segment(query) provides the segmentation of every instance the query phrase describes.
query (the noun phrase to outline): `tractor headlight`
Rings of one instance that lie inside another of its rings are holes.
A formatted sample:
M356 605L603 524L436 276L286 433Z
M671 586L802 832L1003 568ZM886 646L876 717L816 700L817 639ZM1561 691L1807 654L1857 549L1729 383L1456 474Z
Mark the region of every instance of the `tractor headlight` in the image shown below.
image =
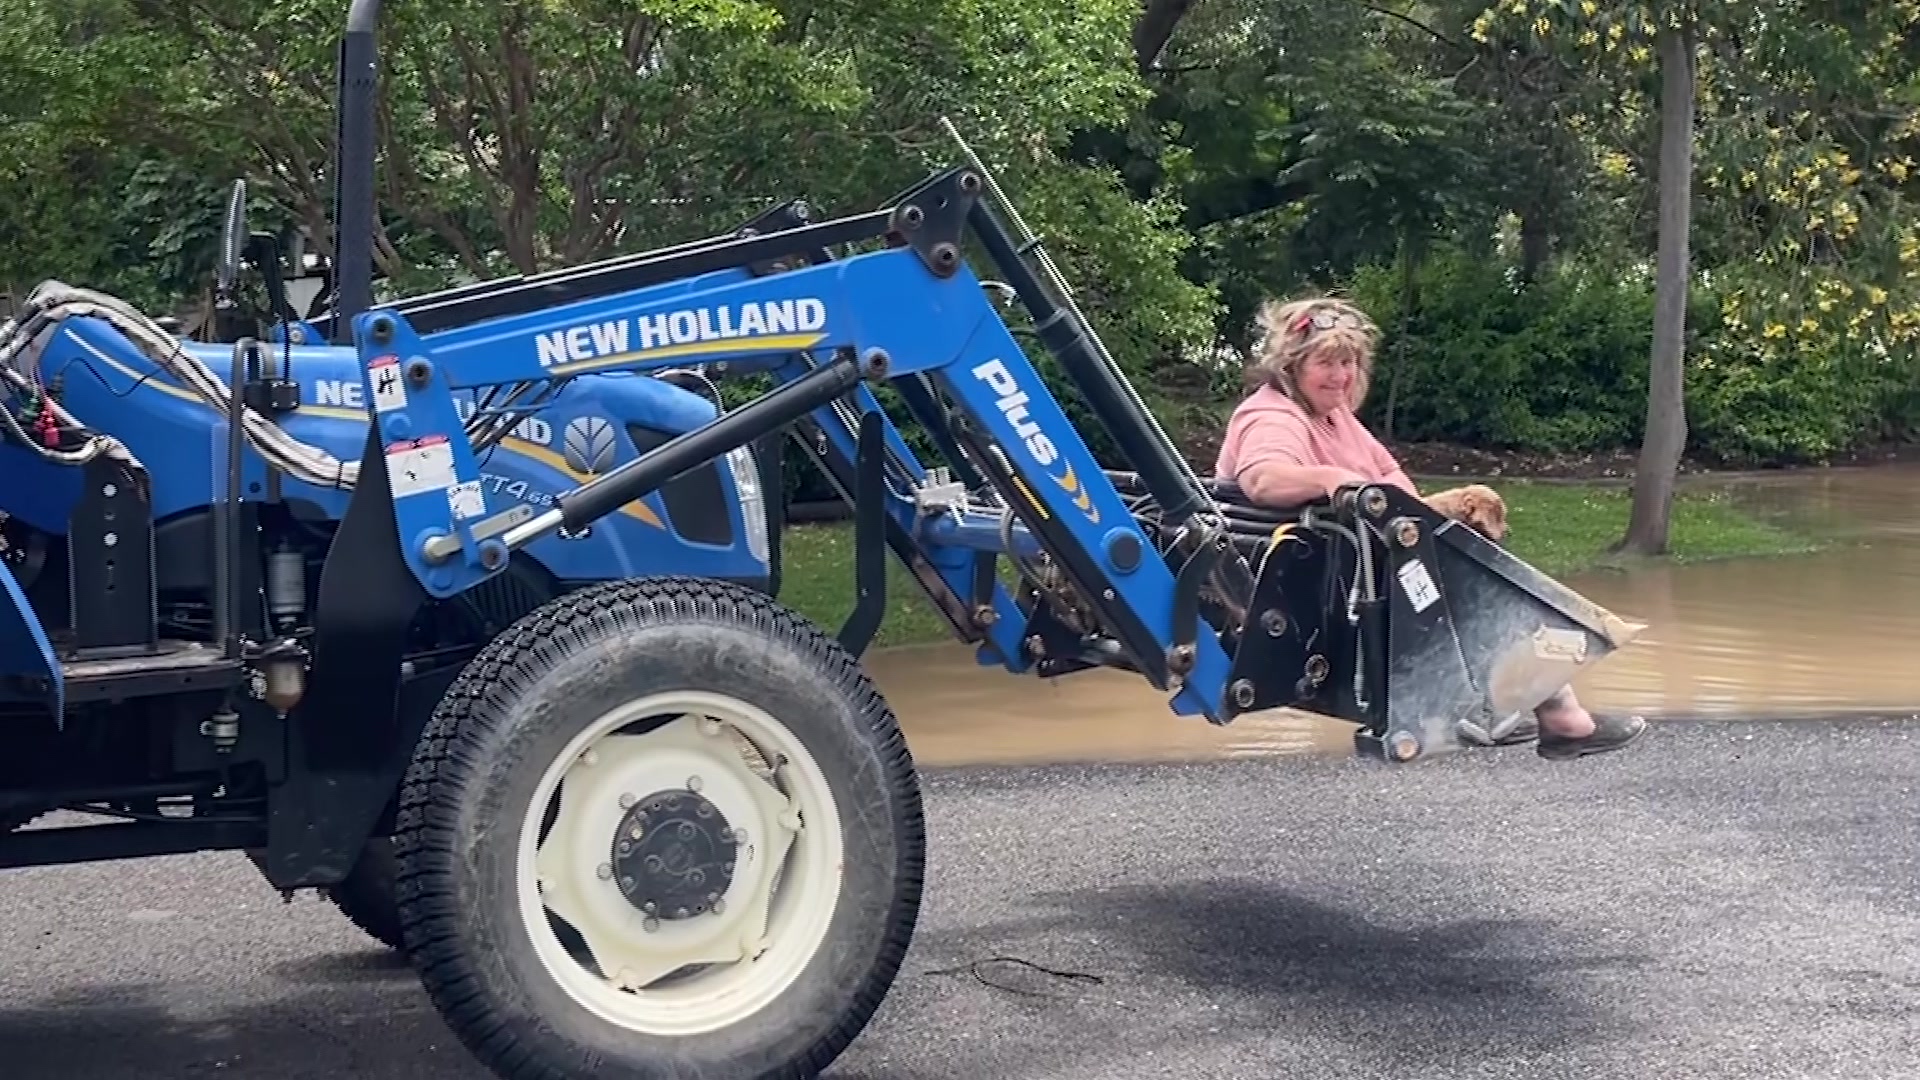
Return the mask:
M742 446L728 452L725 456L737 489L749 549L756 559L764 563L768 562L770 549L766 508L757 460L748 446Z

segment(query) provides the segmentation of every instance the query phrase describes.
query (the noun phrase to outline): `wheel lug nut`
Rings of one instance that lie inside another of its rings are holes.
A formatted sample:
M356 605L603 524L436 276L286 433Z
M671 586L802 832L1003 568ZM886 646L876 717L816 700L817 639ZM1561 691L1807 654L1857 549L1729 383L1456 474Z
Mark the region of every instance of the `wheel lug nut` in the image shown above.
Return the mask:
M635 882L633 878L629 876L623 876L620 880L620 886L624 892L631 892L635 886Z
M715 899L711 905L711 912L716 915L720 915L724 914L726 907L724 899Z
M683 840L689 840L693 838L695 834L695 828L691 823L681 822L677 830L679 838Z
M643 913L649 915L653 915L657 913L658 907L657 903L653 901L648 901L643 904L642 909Z
M629 841L623 840L617 845L617 851L620 856L625 856L631 853L632 849L632 845Z
M650 872L660 872L663 868L663 862L659 855L648 855L644 861L645 868Z
M631 809L637 801L636 797L630 793L624 793L619 796L618 805L624 810Z

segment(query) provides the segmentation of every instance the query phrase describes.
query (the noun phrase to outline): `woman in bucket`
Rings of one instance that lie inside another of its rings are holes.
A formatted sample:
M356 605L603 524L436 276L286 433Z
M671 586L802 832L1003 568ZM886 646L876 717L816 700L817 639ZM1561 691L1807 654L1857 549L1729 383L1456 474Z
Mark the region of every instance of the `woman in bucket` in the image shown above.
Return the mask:
M1246 376L1251 393L1233 412L1217 459L1215 476L1236 484L1257 505L1290 506L1328 495L1342 486L1357 483L1389 483L1421 498L1406 472L1355 416L1368 391L1378 330L1358 307L1333 297L1264 304L1257 321L1262 333ZM1639 716L1596 718L1581 705L1569 685L1535 708L1539 755L1558 760L1618 749L1642 735L1648 724ZM1473 485L1424 497L1437 512L1466 523L1498 543L1506 534L1505 506L1489 488Z

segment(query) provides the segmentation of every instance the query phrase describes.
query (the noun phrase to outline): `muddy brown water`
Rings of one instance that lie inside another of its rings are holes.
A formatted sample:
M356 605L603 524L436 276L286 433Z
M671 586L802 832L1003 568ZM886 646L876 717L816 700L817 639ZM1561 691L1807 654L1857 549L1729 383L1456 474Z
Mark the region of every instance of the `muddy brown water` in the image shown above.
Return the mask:
M1920 710L1920 466L1880 466L1693 481L1725 490L1743 506L1826 534L1834 543L1813 555L1662 566L1628 573L1582 573L1562 579L1584 596L1648 628L1637 640L1574 683L1589 707L1669 717L1777 718ZM1164 697L1134 674L1097 670L1048 681L976 665L971 651L954 644L876 651L867 665L902 721L915 756L925 765L1012 764L1100 760L1183 760L1351 751L1353 725L1288 709L1251 714L1223 727L1170 713Z

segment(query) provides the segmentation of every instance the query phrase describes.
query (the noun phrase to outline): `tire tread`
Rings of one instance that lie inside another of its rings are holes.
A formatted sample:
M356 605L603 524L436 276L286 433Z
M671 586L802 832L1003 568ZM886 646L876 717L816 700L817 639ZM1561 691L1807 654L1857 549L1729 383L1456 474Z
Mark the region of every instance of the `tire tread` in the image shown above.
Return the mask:
M864 730L860 734L888 777L901 842L893 876L897 890L882 952L850 997L838 1021L798 1059L755 1080L807 1080L826 1068L863 1031L884 1000L908 950L924 887L925 865L924 810L908 745L896 720L853 656L811 622L760 592L724 581L686 577L646 577L596 583L558 597L520 619L485 646L451 685L428 722L400 792L394 833L400 865L396 887L406 948L429 995L460 1040L504 1080L567 1080L610 1073L581 1062L578 1072L541 1059L513 1021L495 1012L480 969L462 949L453 885L462 795L483 769L484 748L493 743L508 706L541 666L540 651L560 647L612 610L639 611L645 623L659 620L715 623L768 636L809 659L842 694Z

